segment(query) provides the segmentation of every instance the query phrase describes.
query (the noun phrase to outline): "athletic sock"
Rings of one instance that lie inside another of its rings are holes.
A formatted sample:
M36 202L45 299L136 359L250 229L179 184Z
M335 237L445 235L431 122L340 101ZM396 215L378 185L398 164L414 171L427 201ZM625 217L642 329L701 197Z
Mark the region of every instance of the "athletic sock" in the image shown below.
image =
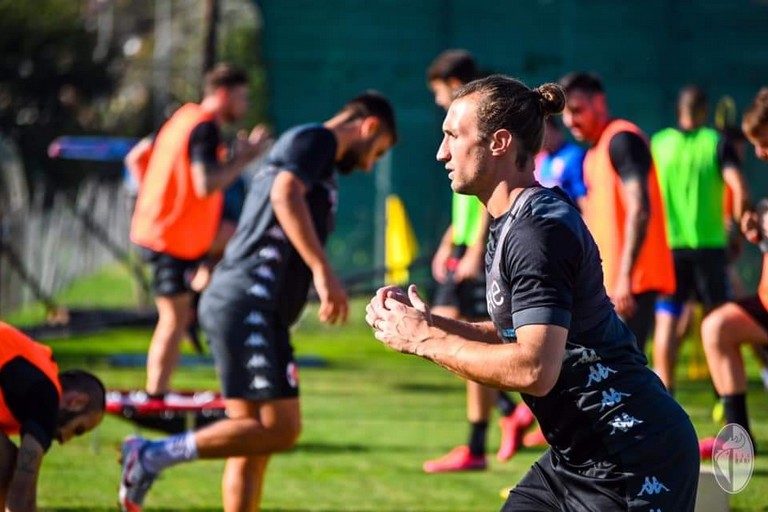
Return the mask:
M506 393L500 390L497 395L496 405L499 409L503 416L510 416L514 411L516 407L515 401Z
M746 403L746 393L738 393L740 394L724 395L722 396L725 412L725 418L727 423L733 423L737 424L745 429L752 439L754 445L754 438L749 427L749 422Z
M142 464L147 471L156 474L165 469L176 464L197 459L198 455L197 447L193 432L187 432L178 435L155 441L149 441L148 445L142 450L141 457Z
M470 425L471 429L470 430L469 447L471 455L476 456L484 456L486 451L486 438L488 427L488 421L482 421L480 422L471 422Z

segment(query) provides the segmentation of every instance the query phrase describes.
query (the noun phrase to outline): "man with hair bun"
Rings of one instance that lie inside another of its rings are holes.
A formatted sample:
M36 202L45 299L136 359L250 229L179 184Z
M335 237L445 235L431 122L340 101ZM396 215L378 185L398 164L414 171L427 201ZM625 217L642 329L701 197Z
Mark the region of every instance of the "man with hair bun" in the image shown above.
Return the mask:
M561 191L540 187L534 179L534 158L542 146L545 116L560 113L565 105L564 91L554 83L531 89L515 79L497 75L469 83L457 91L443 123L444 136L436 157L444 163L454 192L476 195L486 206L492 219L486 257L487 300L491 321L470 323L433 315L412 284L406 292L392 286L379 289L366 308L366 321L374 328L376 339L398 351L425 358L460 376L499 389L519 391L535 415L550 446L508 496L502 511L590 510L595 511L657 510L694 511L699 465L695 432L689 418L647 366L627 325L619 319L605 291L598 248L574 204Z
M488 215L482 203L474 196L458 194L454 192L452 196L451 223L446 230L432 259L432 274L437 284L432 302L435 313L441 316L470 321L480 321L489 319L485 298L484 256L489 222ZM501 414L499 421L501 436L497 459L501 461L509 460L515 453L521 443L522 434L532 421L532 416L525 406L519 407L508 394L468 380L466 384L466 417L469 424L469 431L466 444L455 447L445 455L424 462L423 468L426 473L438 473L452 471L481 470L486 468L487 434L490 416L495 402ZM479 77L475 59L466 50L453 49L441 52L432 62L427 71L427 82L436 104L446 110L451 104L453 93L467 83Z

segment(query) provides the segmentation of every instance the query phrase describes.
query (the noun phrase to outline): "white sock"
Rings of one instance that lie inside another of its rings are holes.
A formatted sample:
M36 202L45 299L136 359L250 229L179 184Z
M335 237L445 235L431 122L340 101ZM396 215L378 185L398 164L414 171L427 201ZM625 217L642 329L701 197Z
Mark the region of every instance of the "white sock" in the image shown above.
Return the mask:
M768 390L768 368L764 368L760 370L760 375L764 385L764 388Z
M181 463L197 459L198 455L194 434L193 432L187 432L178 435L155 441L150 441L146 448L142 451L141 462L145 469L151 473L156 474L168 467Z

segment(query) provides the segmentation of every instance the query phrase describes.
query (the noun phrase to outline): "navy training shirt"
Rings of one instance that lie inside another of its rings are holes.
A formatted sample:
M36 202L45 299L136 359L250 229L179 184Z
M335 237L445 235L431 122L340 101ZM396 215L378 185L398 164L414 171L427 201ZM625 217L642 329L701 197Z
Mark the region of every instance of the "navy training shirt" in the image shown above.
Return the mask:
M337 188L335 172L336 138L331 131L319 124L308 124L295 127L284 133L275 143L258 172L253 177L238 224L237 230L228 244L221 262L216 269L206 293L212 298L228 301L244 298L256 302L260 309L276 312L283 325L290 326L295 322L304 306L312 279L311 272L286 237L275 216L270 198L270 194L275 177L280 171L287 171L296 175L307 187L306 198L317 235L323 245L332 230L337 198Z
M553 389L544 397L521 395L536 417L552 449L567 462L574 465L593 464L651 435L667 429L681 421L688 421L685 412L666 391L657 376L648 368L645 356L639 351L633 335L616 313L604 289L601 262L596 244L576 208L561 190L538 188L520 204L492 222L486 256L487 296L489 313L504 343L516 342L516 330L523 326L535 324L557 325L569 330L559 377Z

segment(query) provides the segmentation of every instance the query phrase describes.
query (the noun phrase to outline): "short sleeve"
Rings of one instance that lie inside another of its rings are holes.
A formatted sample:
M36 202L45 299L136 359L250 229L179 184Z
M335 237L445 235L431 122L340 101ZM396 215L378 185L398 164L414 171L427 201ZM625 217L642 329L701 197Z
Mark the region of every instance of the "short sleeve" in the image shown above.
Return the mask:
M581 244L568 226L558 220L541 217L530 217L517 220L509 233L505 245L505 272L510 283L512 316L515 329L525 325L536 324L557 325L566 328L570 328L573 299L573 292L582 252Z
M218 161L218 149L221 143L221 136L218 128L214 121L205 121L196 126L190 134L189 149L189 156L191 161L202 163L207 165L216 164Z
M271 160L280 168L296 175L308 188L327 176L328 172L332 167L335 159L336 145L335 137L331 131L321 127L303 130L293 134L292 138L278 148L276 154L271 155Z
M0 377L0 386L7 406L13 416L21 426L21 435L30 435L37 440L44 450L48 450L56 433L59 405L59 393L54 384L45 373L27 360L21 357L16 357L4 365Z
M717 151L718 163L721 170L730 167L741 168L741 159L737 150L732 141L725 137L721 137L717 146Z
M639 179L644 183L649 175L652 160L650 150L644 139L635 133L624 131L613 136L609 143L609 154L610 160L623 182Z

